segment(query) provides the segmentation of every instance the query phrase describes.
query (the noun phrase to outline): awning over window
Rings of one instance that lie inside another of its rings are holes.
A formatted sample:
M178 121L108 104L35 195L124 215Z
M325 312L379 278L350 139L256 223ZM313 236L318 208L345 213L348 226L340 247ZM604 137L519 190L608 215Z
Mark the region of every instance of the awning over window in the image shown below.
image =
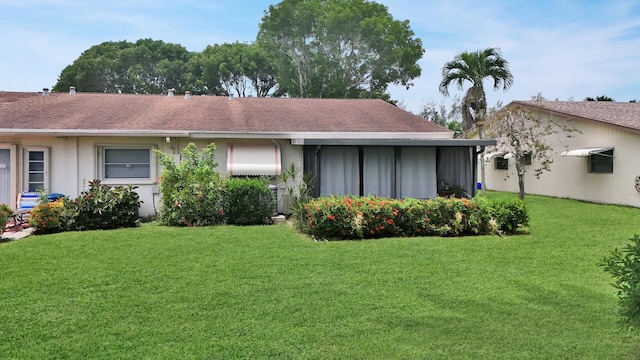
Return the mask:
M615 149L612 147L598 147L596 148L589 148L569 150L562 152L561 155L563 157L587 157L593 155L599 155L597 154L608 156L603 154L602 153Z
M280 147L274 144L261 145L259 144L238 144L234 145L228 145L227 160L227 172L231 175L244 175L248 176L261 175L269 176L280 175L281 169L281 160Z

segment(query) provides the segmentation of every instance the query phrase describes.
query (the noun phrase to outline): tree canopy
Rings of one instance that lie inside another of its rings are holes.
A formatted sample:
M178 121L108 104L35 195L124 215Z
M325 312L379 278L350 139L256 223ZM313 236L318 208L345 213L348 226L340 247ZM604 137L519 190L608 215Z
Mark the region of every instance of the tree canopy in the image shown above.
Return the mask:
M277 82L280 90L294 97L326 97L337 98L360 97L376 97L385 98L388 84L399 84L409 87L412 80L420 75L421 69L417 62L424 52L421 39L415 38L408 21L394 20L385 5L363 0L284 0L275 5L271 5L262 20L257 40L274 61L277 71Z
M453 100L448 109L444 103L437 104L433 101L427 101L422 107L422 109L418 115L432 122L448 128L454 132L454 137L457 137L461 135L463 131L461 119L462 117L461 113L462 109L462 99L456 95Z
M598 96L595 98L591 97L587 97L583 100L586 101L608 101L612 102L615 101L614 99L610 97L605 95L600 95L602 96Z
M415 38L408 21L397 21L390 15L386 6L367 0L283 0L265 11L256 40L253 44L233 43L209 45L201 52L189 52L183 46L150 39L142 39L132 43L127 41L107 42L91 47L62 71L53 91L65 91L74 85L78 91L92 92L163 93L172 88L179 92L189 90L196 94L251 96L274 96L348 98L368 97L389 100L387 88L391 84L409 86L422 71L417 62L424 52L421 39Z
M185 85L184 80L184 75L187 64L193 54L180 45L165 43L159 40L141 39L133 43L125 41L113 42L106 42L92 47L82 53L80 57L62 71L58 81L54 87L53 91L64 91L75 85L78 91L95 92L155 93L162 92L169 88L181 88Z

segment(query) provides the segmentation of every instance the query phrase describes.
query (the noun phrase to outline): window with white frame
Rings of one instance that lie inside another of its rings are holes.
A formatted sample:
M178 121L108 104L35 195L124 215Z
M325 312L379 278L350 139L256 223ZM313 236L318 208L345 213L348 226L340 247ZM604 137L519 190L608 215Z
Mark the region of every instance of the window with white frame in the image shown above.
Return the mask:
M100 178L104 180L115 180L132 179L147 180L152 179L152 175L154 171L153 150L153 146L100 146L98 154L100 159L99 166Z
M49 186L49 148L24 148L23 159L23 167L24 171L23 178L23 191L34 192L41 190L48 190Z

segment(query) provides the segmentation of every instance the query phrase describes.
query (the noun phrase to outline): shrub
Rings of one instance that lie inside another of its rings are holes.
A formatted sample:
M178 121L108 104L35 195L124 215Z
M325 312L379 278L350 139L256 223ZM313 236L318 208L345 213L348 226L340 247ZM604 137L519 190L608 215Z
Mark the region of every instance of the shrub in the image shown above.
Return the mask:
M5 228L9 218L13 213L13 211L9 205L3 203L1 204L0 205L0 234L3 232Z
M222 222L223 212L221 205L221 197L224 183L220 174L216 169L218 164L215 160L216 144L210 144L199 153L194 143L189 143L182 152L182 160L177 165L172 156L156 151L157 156L163 167L162 175L160 179L161 205L158 218L160 223L172 226L197 226L218 224Z
M325 197L311 200L301 208L304 210L304 220L300 222L299 226L303 232L319 238L328 239L350 239L363 237L362 230L363 214L356 211L352 198L348 197Z
M623 327L636 329L640 328L640 235L636 234L630 239L631 243L626 246L621 250L616 248L612 251L610 256L603 259L599 265L603 267L605 272L610 273L614 278L616 282L612 285L617 289L617 294L620 306L619 311L620 319L619 324Z
M64 210L64 200L56 200L58 201L42 203L36 206L31 210L28 222L36 234L45 234L58 232L62 231L61 222L61 217Z
M483 198L471 199L445 198L439 197L428 200L406 199L399 200L371 197L342 197L313 198L304 207L304 218L300 225L300 231L318 238L334 239L375 238L393 236L452 236L494 234L500 229L509 233L514 233L528 224L528 216L522 202L492 202Z
M492 215L496 220L499 225L499 230L500 230L508 234L515 234L521 229L528 226L529 222L529 217L525 207L524 201L519 199L505 200L495 199L497 200L490 200L490 206L492 209Z
M269 223L273 214L273 210L275 203L273 193L269 188L269 183L266 179L252 178L233 178L226 181L222 198L222 208L224 211L224 218L227 224L236 225L256 225Z
M130 185L113 187L108 185L101 184L100 180L94 180L89 183L89 189L82 192L74 201L64 201L64 209L61 216L61 225L63 230L74 231L104 229L111 229L127 227L133 227L137 225L140 204L139 195L134 190L137 188Z

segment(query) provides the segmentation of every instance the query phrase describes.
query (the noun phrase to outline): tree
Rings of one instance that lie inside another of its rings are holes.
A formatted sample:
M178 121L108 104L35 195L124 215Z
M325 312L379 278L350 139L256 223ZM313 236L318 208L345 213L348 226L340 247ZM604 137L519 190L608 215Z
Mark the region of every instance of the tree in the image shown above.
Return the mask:
M390 15L386 6L366 0L284 0L275 5L271 5L262 20L257 40L260 45L275 62L278 86L281 91L295 97L314 97L347 98L362 97L383 98L388 97L387 88L389 84L400 84L409 87L412 80L420 75L421 69L417 62L424 52L421 40L416 38L407 21L397 21Z
M479 121L482 121L482 117L487 109L486 96L483 83L486 78L492 78L494 85L494 90L498 90L501 86L505 91L510 88L513 82L513 77L509 69L509 64L502 56L499 48L488 48L483 50L479 50L472 52L462 52L456 55L453 60L445 64L442 69L442 80L439 86L440 91L444 96L449 96L448 88L452 84L456 84L461 91L467 81L472 85L466 92L463 102L463 123L466 131Z
M595 98L591 97L587 97L583 100L586 101L608 101L612 102L615 101L614 99L610 97L605 95L600 95L602 96L598 96Z
M166 43L149 39L141 39L134 43L125 41L113 42L106 42L92 47L85 51L70 65L63 69L53 91L66 91L71 86L75 86L78 91L95 92L155 93L161 93L170 88L182 89L187 86L184 80L188 69L187 64L192 54L180 45Z
M207 46L197 60L201 70L203 82L212 93L221 93L225 95L234 93L241 98L251 94L261 97L267 96L276 86L275 75L275 69L270 58L257 46L253 44L234 43L221 45Z
M432 122L448 128L454 132L456 137L462 134L463 130L461 120L462 100L457 96L455 96L448 110L444 103L437 104L433 101L429 101L423 105L421 112L418 115Z
M497 145L487 148L487 158L494 156L504 156L508 158L514 158L519 187L519 198L523 200L525 192L524 176L527 170L526 164L530 162L536 178L540 177L543 173L551 170L549 166L553 163L552 153L553 149L548 142L548 136L553 135L563 135L569 138L580 131L565 124L557 122L547 117L542 117L538 114L519 107L501 108L496 111L486 125L487 134L491 137L496 139Z
M445 64L442 69L442 80L439 87L440 92L445 96L449 96L448 86L455 83L461 91L465 82L470 82L471 86L467 91L464 98L462 110L463 120L463 127L465 131L477 124L479 137L482 140L482 128L487 107L486 98L483 83L486 78L491 78L494 83L494 90L498 90L501 86L505 92L513 84L513 77L509 69L508 63L502 56L499 48L489 48L472 52L462 52L456 55L453 60ZM484 194L486 187L484 161L481 161L481 175L482 191Z

